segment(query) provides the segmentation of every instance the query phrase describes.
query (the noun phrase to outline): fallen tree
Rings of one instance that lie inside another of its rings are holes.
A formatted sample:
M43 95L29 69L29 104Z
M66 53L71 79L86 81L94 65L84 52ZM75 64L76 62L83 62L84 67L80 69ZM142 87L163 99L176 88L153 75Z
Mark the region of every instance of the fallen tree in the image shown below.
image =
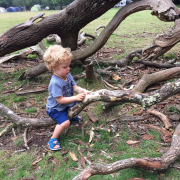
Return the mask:
M176 36L178 37L179 19L179 11L170 0L160 1L141 0L131 4L119 10L112 20L104 29L92 45L82 50L76 50L77 44L78 31L89 22L102 14L115 5L118 1L114 0L110 1L105 1L101 0L97 1L90 1L86 4L81 0L75 0L69 7L62 11L53 15L47 17L43 17L43 13L32 18L25 23L15 26L1 36L0 37L0 54L1 56L24 47L36 44L49 34L57 34L61 37L62 45L70 47L73 51L73 61L78 60L84 61L86 58L92 55L100 49L107 41L110 36L122 21L129 15L135 12L148 9L148 10L152 9L152 14L157 16L160 20L167 21L175 21ZM137 92L130 91L116 90L117 91L100 90L87 95L84 101L73 107L69 113L69 118L70 118L79 113L89 104L96 101L119 103L129 102L139 104L145 109L146 109L180 92L180 80L174 81L176 82L166 84L159 90L145 94ZM76 177L73 179L87 179L93 175L100 174L108 174L123 169L136 166L153 170L160 170L167 169L171 164L175 162L178 157L180 152L179 141L179 131L180 125L176 129L172 139L171 149L160 158L132 158L116 162L109 165L100 165L92 164L83 171ZM156 58L161 54L165 52L174 46L178 42L176 38L173 38L172 42L164 43L167 39L165 34L155 40L153 44L135 53L131 53L124 62L122 66L126 66L136 56L141 57L141 60L152 60ZM5 114L10 117L12 122L29 126L49 126L55 124L53 120L49 118L31 118L21 117L11 110L2 104L0 104L0 110ZM37 74L34 76L33 73L24 73L22 78L30 78L38 75L37 70L35 70ZM40 64L41 73L45 72L48 69L43 69L44 64ZM177 74L172 70L168 73L170 74L179 75L177 70ZM87 8L92 5L92 12ZM40 18L42 19L36 23L33 22ZM25 40L21 40L23 36L27 36ZM80 10L84 13L83 15L78 12ZM161 80L165 80L164 76ZM167 36L171 38L173 36Z
M84 61L87 57L91 56L104 46L110 36L123 20L128 16L136 12L144 10L152 10L152 14L158 18L163 21L174 21L179 18L180 11L172 2L168 0L164 1L157 0L159 1L142 0L132 3L120 9L94 42L88 47L84 49L80 50L76 50L77 44L78 33L80 29L94 18L97 18L101 13L105 11L113 5L114 1L111 1L111 4L106 1L103 2L103 6L106 9L100 9L102 11L96 12L91 18L89 13L83 17L80 17L81 21L81 25L78 24L80 20L76 21L76 18L73 22L73 26L70 20L72 18L69 18L70 14L75 14L75 7L77 8L76 11L78 11L82 2L80 1L74 1L69 7L62 11L54 15L49 16L44 18L42 13L30 19L25 23L23 23L12 28L2 35L0 37L0 56L4 55L8 53L19 49L23 47L27 47L29 45L33 45L36 41L36 44L42 40L42 39L50 34L58 34L62 41L62 45L66 47L70 47L72 51L73 57L73 61L78 60ZM154 44L147 47L143 50L143 57L147 57L147 52L151 52L152 56L157 50L157 45ZM24 37L27 33L26 41L25 42L18 36L22 36L23 33ZM36 19L41 18L43 19L35 24L33 24ZM59 16L59 21L54 24L54 20ZM97 11L101 8L102 4L95 10ZM44 73L48 69L44 68ZM66 28L67 24L71 27ZM29 33L32 35L29 39ZM166 33L164 36L162 34L161 36L166 37ZM85 16L87 21L85 24ZM37 32L36 29L41 30ZM34 35L37 39L35 41ZM12 44L15 42L16 46ZM43 73L41 70L39 74ZM46 66L43 63L42 66ZM31 72L26 74L32 74ZM93 0L91 3L94 4ZM82 9L85 10L86 7ZM69 33L69 28L71 30ZM106 8L104 6L106 4ZM46 31L43 30L46 29ZM21 42L18 41L21 40ZM34 71L34 69L31 70Z

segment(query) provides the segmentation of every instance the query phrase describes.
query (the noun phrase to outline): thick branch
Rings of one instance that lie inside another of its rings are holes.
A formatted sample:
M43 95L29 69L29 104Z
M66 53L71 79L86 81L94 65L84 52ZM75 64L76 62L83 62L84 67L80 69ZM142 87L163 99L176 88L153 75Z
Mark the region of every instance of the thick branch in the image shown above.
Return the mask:
M152 114L160 118L164 124L166 129L170 129L172 126L173 125L169 122L169 118L163 114L158 111L149 109L146 111L150 114Z
M165 21L175 21L178 17L180 11L178 9L170 0L163 1L159 0L141 0L127 5L119 10L110 22L101 33L97 39L95 40L93 44L84 50L78 50L73 52L73 60L75 60L89 57L90 56L100 49L107 41L110 36L123 20L129 15L139 11L146 10L153 10L152 14L157 16L160 20Z
M176 67L174 68L173 68L161 71L151 74L145 74L138 83L133 89L132 91L137 92L144 92L147 87L153 84L163 81L174 78L179 78L180 76L180 67Z
M51 118L39 118L41 119L33 118L29 118L21 117L16 114L11 110L2 104L0 102L0 111L4 113L11 118L12 121L17 124L29 125L34 126L50 126L55 124L55 120L54 122Z
M172 28L168 31L162 34L157 35L155 39L153 40L152 44L151 44L147 46L143 49L143 56L145 60L151 60L155 59L160 56L167 52L168 51L175 45L180 41L180 19L177 19L173 28Z
M57 13L44 17L42 13L32 18L25 23L15 26L10 29L2 35L0 37L0 56L2 56L17 50L23 49L23 48L38 44L42 39L47 37L50 34L57 34L61 37L63 46L67 44L65 41L68 35L72 33L75 38L77 44L77 40L79 30L81 29L90 22L103 14L117 3L120 1L114 0L109 1L103 0L93 0L89 1L79 0L74 0L68 7ZM33 21L41 17L41 20L36 23ZM75 50L76 48L72 45L71 49ZM71 43L73 42L68 42Z
M73 107L72 107L70 113L69 111L69 116L70 118L78 114L89 104L93 102L99 101L110 102L128 102L135 103L140 105L145 109L151 107L151 106L160 102L166 99L171 96L179 93L180 91L180 80L177 80L177 81L170 83L165 84L162 88L153 92L147 93L148 94L137 93L130 91L114 90L116 91L109 91L105 89L94 92L88 95L86 95L85 100L84 98L83 103L79 103Z

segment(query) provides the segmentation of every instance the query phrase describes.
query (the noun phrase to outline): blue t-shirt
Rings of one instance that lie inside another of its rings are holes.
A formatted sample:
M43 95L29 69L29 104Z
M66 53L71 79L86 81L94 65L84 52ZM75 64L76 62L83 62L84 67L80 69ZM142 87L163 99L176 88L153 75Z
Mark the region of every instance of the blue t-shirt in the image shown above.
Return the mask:
M71 107L75 104L74 103L66 104L60 104L56 101L55 97L59 97L61 96L65 97L69 97L73 96L73 88L76 84L71 74L69 73L67 76L67 81L64 80L54 75L52 77L50 81L49 88L48 86L49 94L47 101L46 108L49 113L52 109L56 109L58 111L62 111L67 107Z

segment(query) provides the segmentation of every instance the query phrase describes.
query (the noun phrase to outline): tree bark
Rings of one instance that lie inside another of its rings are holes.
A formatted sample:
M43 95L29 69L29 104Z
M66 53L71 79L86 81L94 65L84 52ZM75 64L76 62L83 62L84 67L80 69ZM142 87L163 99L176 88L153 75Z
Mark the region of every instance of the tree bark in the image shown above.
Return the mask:
M145 74L136 85L133 89L132 91L137 92L144 92L147 87L153 84L158 83L162 81L163 81L174 78L179 78L180 76L180 67L177 67L173 68L157 72L156 72L152 74Z
M156 59L160 56L167 52L168 51L175 45L180 41L180 19L177 19L176 18L174 27L172 28L168 31L162 34L157 35L155 39L153 40L152 44L149 45L144 48L143 51L142 55L144 60L151 60Z
M129 15L139 11L146 10L152 10L152 14L157 16L160 20L167 21L175 21L179 16L180 12L178 8L169 0L164 1L158 0L141 0L136 2L128 4L128 5L120 9L113 18L110 22L101 33L98 38L94 41L92 45L83 50L80 50L72 51L73 56L73 60L78 60L85 59L90 56L92 55L100 49L107 41L110 36L123 20ZM60 28L64 27L66 29L65 34L64 34L60 31L58 32L54 32L57 34L61 37L62 41L62 45L65 47L69 47L72 49L70 50L75 50L77 45L77 40L79 28L72 28L74 29L70 32L66 32L70 29L72 23L70 23L67 29L65 25ZM125 66L127 59L125 59L121 66ZM2 55L1 52L1 43L0 46L0 56ZM41 27L45 20L43 21L42 19L43 23L39 23ZM50 20L53 15L49 16L48 16ZM67 10L67 14L68 14L69 10L68 8ZM144 52L145 55L145 49L143 52ZM164 48L166 49L170 48L168 47L169 48ZM66 18L66 16L63 17ZM59 14L58 12L57 15ZM1 41L1 36L0 39Z
M3 56L7 54L30 46L35 45L50 34L58 34L62 39L62 46L69 47L73 50L75 50L77 45L77 39L79 30L81 29L90 22L103 14L111 8L120 1L114 0L109 1L103 0L93 0L89 1L79 0L75 0L66 8L59 12L52 15L46 16L48 17L43 17L43 13L32 18L26 22L15 26L10 29L0 36L0 56ZM35 19L43 18L38 22L34 24ZM72 42L69 40L73 40Z

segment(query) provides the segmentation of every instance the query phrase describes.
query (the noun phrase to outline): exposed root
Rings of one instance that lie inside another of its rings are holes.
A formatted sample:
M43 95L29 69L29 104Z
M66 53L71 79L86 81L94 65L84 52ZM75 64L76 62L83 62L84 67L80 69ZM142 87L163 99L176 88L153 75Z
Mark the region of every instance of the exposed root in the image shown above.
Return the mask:
M165 115L158 111L149 109L146 111L150 114L152 114L160 118L163 123L164 123L166 129L169 130L172 126L173 125L169 122L169 118Z

